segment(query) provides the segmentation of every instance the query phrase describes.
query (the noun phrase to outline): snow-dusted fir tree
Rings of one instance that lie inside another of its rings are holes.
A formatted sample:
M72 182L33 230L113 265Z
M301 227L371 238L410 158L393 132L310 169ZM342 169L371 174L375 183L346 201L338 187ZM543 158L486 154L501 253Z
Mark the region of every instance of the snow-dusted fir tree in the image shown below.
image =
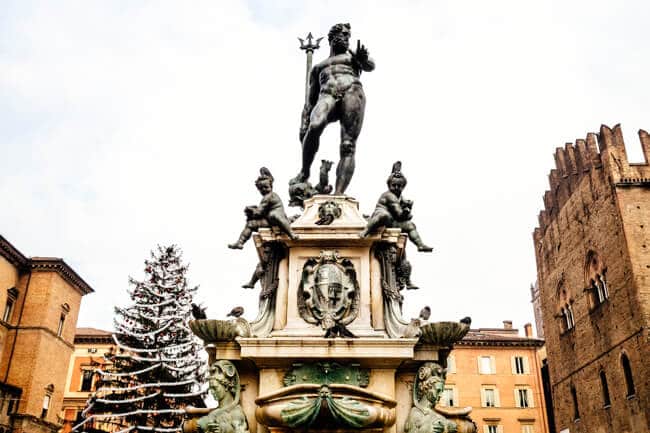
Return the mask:
M198 287L189 287L186 278L187 266L182 264L180 250L173 245L168 247L158 247L145 262L145 278L142 282L131 278L129 294L133 303L128 307L115 309L113 338L118 350L105 356L111 367L97 370L100 378L97 389L91 397L83 414L85 420L74 428L77 432L103 430L110 431L173 432L180 431L182 419L182 409L188 405L202 407L202 396L206 391L203 386L206 368L204 359L199 355L203 348L189 328L192 298Z

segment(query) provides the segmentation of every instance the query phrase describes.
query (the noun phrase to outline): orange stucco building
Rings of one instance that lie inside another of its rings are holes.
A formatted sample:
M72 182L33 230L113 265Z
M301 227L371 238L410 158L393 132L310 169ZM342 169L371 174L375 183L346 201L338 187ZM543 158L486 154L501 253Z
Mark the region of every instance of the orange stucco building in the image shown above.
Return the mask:
M96 388L98 376L94 370L98 368L105 368L107 362L104 358L105 353L116 350L116 346L114 343L110 332L93 328L78 328L74 340L74 352L70 359L67 373L61 417L64 425L62 433L67 433L71 431L73 426L82 421L81 413L86 406L88 398ZM86 431L112 431L117 429L106 423L93 423L84 427Z
M540 372L541 368L538 352L545 342L541 339L533 338L531 325L525 325L525 335L520 336L518 330L513 328L511 322L504 321L504 328L485 328L473 329L457 344L449 356L447 381L441 404L454 407L473 406L472 418L477 424L479 433L548 433Z
M27 257L0 235L0 306L2 313L0 324L0 432L55 432L61 427L59 416L63 399L63 393L69 360L73 350L73 342L78 314L82 296L92 292L92 288L69 266L61 258L41 257Z

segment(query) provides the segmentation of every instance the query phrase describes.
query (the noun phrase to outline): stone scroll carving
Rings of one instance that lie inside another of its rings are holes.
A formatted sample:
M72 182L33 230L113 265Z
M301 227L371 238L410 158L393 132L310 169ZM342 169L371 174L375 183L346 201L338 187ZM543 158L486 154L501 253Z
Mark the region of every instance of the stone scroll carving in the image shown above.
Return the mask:
M419 328L419 323L412 321L406 321L402 316L402 311L403 297L401 292L404 288L409 289L418 289L410 282L411 265L402 254L400 258L397 247L393 244L386 242L376 243L374 250L374 254L380 263L381 271L381 285L383 294L384 314L384 323L386 331L391 338L398 338L405 337L410 338L419 336L421 332Z
M360 290L354 266L350 260L341 258L337 251L323 250L318 259L314 258L308 259L304 265L298 291L298 308L300 316L308 323L319 325L326 331L325 338L344 337L355 337L346 327L358 316L360 296Z
M186 408L186 413L190 418L183 423L183 433L249 433L248 423L240 402L241 386L238 372L233 363L226 360L219 360L210 365L209 387L210 393L218 403L218 408L212 409L194 408L190 407ZM192 416L204 414L208 410L207 414L198 418Z
M279 268L281 260L285 258L287 254L286 248L282 242L266 242L263 246L260 260L249 282L242 287L253 288L256 282L259 281L261 286L261 291L259 297L259 307L257 317L250 323L252 335L259 337L267 337L272 331L275 318L276 294L279 283Z
M420 366L416 375L413 387L413 406L410 411L404 427L404 433L476 433L477 429L475 424L469 417L471 407L461 408L448 408L436 407L443 391L446 378L446 369L436 362L426 362Z

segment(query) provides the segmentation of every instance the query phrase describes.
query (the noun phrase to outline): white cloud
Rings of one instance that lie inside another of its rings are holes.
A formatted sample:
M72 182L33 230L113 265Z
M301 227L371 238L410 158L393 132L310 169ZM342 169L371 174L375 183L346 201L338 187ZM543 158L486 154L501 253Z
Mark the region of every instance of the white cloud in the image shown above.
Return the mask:
M623 122L632 155L640 156L634 130L647 125L649 87L645 84L648 5L628 1L614 9L604 3L520 2L317 2L244 3L234 2L194 2L190 8L174 3L13 2L0 19L0 143L2 147L0 195L10 206L0 214L1 232L27 254L63 256L98 292L85 298L79 324L109 328L113 305L126 302L126 276L140 277L143 260L156 243L176 242L182 247L211 315L222 315L239 302L253 315L256 293L239 289L257 262L251 246L243 252L232 252L224 246L235 239L243 223L242 207L259 201L253 183L260 165L267 165L277 178L277 191L286 198L286 183L298 170L299 148L297 137L303 92L304 57L295 38L310 31L323 36L333 22L350 21L354 39L361 38L377 61L377 70L362 77L368 98L366 121L359 142L357 172L349 192L360 200L363 212L370 213L394 159L402 159L409 184L404 194L415 200L415 220L426 240L437 248L431 256L409 251L420 292L407 293L406 314L415 315L424 302L433 305L435 319L455 319L470 314L478 326L496 326L504 319L513 319L516 326L532 320L528 287L536 278L531 237L555 147L597 129L600 124ZM319 158L338 159L336 126L326 131ZM316 61L326 55L326 46L316 53Z

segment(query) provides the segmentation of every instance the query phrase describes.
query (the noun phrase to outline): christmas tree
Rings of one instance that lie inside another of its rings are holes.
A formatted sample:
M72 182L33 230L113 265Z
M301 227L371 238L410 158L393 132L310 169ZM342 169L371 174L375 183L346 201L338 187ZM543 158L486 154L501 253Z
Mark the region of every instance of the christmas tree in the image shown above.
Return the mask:
M208 390L202 386L205 377L206 363L200 356L203 348L189 328L188 323L191 317L192 298L198 287L189 287L186 278L187 266L182 264L180 250L174 245L167 247L159 247L145 263L145 279L139 282L131 278L129 294L133 304L126 308L115 307L113 339L118 349L106 355L110 367L96 370L100 378L97 389L91 396L83 413L84 420L73 429L78 432L106 431L135 432L180 432L184 407L191 405L197 407L203 407L202 397Z

